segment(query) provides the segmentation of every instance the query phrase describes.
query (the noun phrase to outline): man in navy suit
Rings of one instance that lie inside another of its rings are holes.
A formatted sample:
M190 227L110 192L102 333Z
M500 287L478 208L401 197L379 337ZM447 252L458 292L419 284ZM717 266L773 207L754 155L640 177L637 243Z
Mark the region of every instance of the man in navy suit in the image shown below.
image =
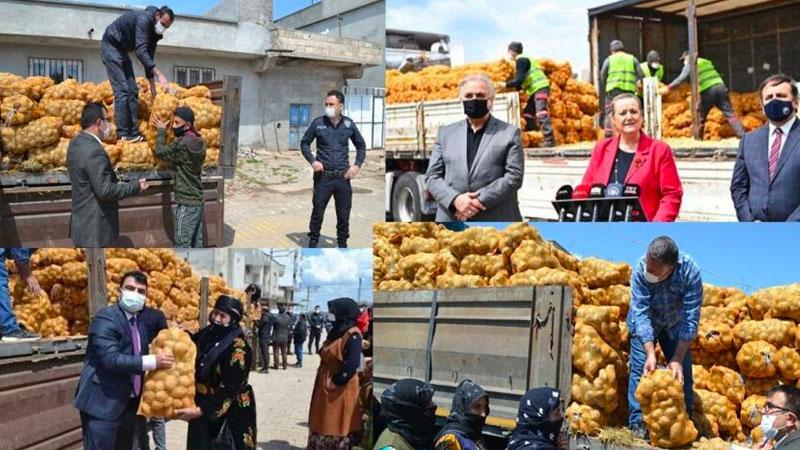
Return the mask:
M143 385L144 371L169 367L175 362L173 356L162 351L155 355L148 355L147 350L151 339L155 337L155 327L151 324L163 321L163 313L159 319L158 312L144 306L148 285L147 276L138 270L124 274L120 287L118 303L101 309L97 312L90 325L89 340L83 369L73 404L80 411L84 450L130 450L133 444L134 426Z
M797 117L798 105L798 88L794 80L784 75L775 75L765 80L760 88L764 112L770 123L745 135L740 142L738 154L733 173L731 185L731 193L739 221L800 221L800 121Z

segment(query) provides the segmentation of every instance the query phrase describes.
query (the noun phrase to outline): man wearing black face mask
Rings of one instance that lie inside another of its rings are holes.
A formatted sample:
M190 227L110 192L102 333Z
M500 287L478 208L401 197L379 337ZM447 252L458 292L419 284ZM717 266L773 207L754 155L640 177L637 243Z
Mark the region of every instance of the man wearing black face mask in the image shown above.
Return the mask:
M747 134L741 140L731 182L731 193L739 221L800 221L800 148L800 122L797 118L798 106L798 87L794 80L784 75L775 75L767 79L761 84L760 91L764 112L769 120L768 124Z
M486 75L468 75L458 86L467 119L441 128L431 157L426 175L426 183L429 191L437 202L436 222L469 221L522 221L517 196L517 192L523 184L524 160L519 129L492 116L490 112L495 98L494 84Z
M176 207L175 211L174 246L179 248L192 247L203 247L203 213L204 199L202 187L201 173L206 154L205 144L201 137L194 127L194 112L188 107L178 107L174 113L172 129L176 140L171 144L167 144L167 129L168 123L154 114L151 121L158 130L155 153L160 159L171 162L173 166L173 179Z

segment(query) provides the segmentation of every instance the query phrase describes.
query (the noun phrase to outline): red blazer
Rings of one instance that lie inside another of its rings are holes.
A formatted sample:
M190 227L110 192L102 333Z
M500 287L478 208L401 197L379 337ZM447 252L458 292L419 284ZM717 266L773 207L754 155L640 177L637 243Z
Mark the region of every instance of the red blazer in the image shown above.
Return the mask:
M680 209L683 192L682 187L671 148L666 143L650 138L642 133L637 150L625 180L625 184L637 184L641 187L640 201L648 221L675 221ZM589 165L583 179L582 183L588 185L599 183L606 185L609 180L618 148L620 138L617 136L599 141L594 148Z

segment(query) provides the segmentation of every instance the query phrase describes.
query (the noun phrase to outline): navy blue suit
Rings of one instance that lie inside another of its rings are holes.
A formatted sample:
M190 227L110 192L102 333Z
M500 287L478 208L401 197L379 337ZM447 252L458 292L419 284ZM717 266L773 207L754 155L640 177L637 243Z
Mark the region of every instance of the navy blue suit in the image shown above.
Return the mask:
M121 448L131 449L135 414L140 399L133 396L132 375L142 374L142 356L135 356L129 322L122 308L118 305L111 305L98 311L90 325L89 340L82 372L73 405L81 411L84 444L85 450ZM163 313L146 307L138 314L138 326L141 344L141 355L147 354L150 341L157 333L157 327L161 324L166 325Z
M776 175L770 183L769 176L769 124L745 135L741 140L731 182L731 193L739 221L800 221L800 118L794 122L789 134L783 137L786 141L779 157Z

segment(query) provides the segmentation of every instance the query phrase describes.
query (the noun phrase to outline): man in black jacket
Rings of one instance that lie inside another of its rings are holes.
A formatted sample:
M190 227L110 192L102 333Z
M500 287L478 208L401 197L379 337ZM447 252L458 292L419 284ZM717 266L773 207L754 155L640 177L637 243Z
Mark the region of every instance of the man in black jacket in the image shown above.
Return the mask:
M258 322L258 330L259 346L261 354L262 366L259 372L262 373L269 373L270 355L269 348L272 344L273 328L275 317L274 315L270 313L268 308L265 306L262 310L261 318Z
M282 360L282 370L287 370L287 358L288 346L290 335L290 329L291 317L286 310L285 305L282 304L278 306L278 312L273 321L272 335L274 355L274 369L278 371L279 365L279 358Z
M307 337L308 331L308 323L305 314L301 314L293 329L293 334L294 350L297 361L295 367L302 368L303 356L303 345Z
M108 156L101 142L111 132L107 112L104 106L96 103L90 103L84 108L81 119L82 131L70 142L67 152L67 166L72 188L72 199L70 223L70 237L76 247L109 247L119 238L119 224L118 201L138 194L148 188L148 184L144 178L130 182L121 182L117 179Z
M101 47L101 57L114 93L115 103L116 132L119 139L137 142L142 140L138 130L138 109L139 87L136 81L129 53L134 52L145 70L146 77L149 81L151 94L156 95L156 77L165 90L169 87L167 79L163 73L156 65L154 60L157 43L174 21L174 13L167 5L160 8L149 6L145 10L129 11L118 18L107 27L102 38Z
M312 346L315 342L316 353L319 353L320 342L324 321L325 319L321 312L320 306L316 306L314 310L309 317L309 333L310 337L308 345L308 353L313 355Z

